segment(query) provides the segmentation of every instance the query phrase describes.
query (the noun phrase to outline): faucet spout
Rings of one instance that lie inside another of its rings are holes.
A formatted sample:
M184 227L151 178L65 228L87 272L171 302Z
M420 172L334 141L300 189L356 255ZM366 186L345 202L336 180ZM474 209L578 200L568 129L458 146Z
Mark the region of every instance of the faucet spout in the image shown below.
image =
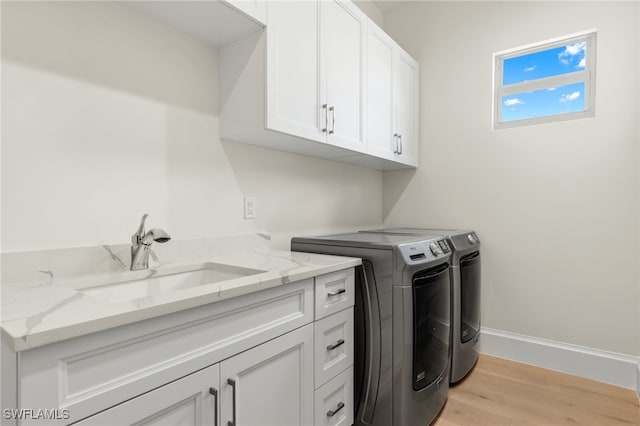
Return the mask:
M145 233L145 221L149 214L144 214L138 229L132 236L131 257L131 270L139 270L148 269L148 259L151 245L155 241L163 244L172 238L163 230L158 228L154 228Z

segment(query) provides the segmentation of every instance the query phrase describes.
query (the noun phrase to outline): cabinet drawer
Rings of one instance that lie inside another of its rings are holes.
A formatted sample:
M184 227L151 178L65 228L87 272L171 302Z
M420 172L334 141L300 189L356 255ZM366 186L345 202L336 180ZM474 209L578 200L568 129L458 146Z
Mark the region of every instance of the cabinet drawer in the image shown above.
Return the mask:
M320 276L315 279L315 319L323 318L346 308L354 305L354 285L355 277L353 268L339 271Z
M353 366L349 368L331 380L315 392L315 426L334 426L338 425L345 426L352 425L354 420L353 391Z
M354 316L354 311L352 307L335 314L334 314L315 323L315 388L317 389L339 373L353 364L354 354L354 344L353 340L354 336Z

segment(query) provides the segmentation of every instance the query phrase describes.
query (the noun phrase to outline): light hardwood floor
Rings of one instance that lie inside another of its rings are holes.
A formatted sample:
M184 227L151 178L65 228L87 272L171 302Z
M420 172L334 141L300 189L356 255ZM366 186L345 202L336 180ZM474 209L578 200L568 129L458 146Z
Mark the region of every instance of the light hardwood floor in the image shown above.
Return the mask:
M498 426L507 425L516 426L523 425L528 426L585 425L599 426L622 425L640 425L640 404L634 391L582 378L489 356L481 355L473 371L460 383L451 387L446 405L432 426L483 425Z

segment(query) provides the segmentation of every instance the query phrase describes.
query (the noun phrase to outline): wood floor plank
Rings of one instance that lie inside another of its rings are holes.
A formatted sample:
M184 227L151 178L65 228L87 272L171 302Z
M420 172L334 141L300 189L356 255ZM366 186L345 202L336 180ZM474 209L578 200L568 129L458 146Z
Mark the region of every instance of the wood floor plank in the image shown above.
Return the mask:
M543 426L586 425L593 426L640 426L640 404L634 391L574 376L485 355L481 355L473 371L461 382L450 388L447 403L432 426L474 426L478 425Z

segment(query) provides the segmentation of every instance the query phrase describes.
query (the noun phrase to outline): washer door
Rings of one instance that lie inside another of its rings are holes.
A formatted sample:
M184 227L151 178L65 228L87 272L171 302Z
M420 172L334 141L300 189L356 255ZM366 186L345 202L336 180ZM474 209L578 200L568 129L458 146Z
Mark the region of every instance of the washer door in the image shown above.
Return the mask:
M473 339L480 332L480 302L481 280L481 273L480 252L474 252L465 256L460 259L460 283L461 305L461 316L460 339L463 344Z
M429 385L441 376L449 364L450 316L450 273L449 264L445 263L433 268L416 273L413 277L413 310L414 314L413 341L413 388L417 391Z

